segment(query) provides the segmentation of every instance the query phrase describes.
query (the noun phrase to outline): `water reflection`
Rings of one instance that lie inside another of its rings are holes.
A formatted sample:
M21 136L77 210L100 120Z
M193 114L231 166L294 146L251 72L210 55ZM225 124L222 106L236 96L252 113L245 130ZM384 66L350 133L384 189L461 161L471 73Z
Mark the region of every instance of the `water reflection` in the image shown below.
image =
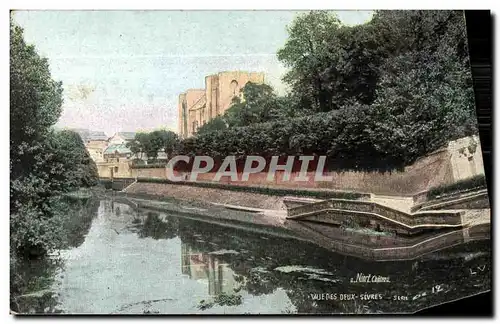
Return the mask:
M312 243L259 232L252 228L244 229L230 228L164 213L136 209L134 204L102 199L89 227L86 231L84 242L67 251L64 269L58 274L43 274L54 282L50 289L55 297L49 302L42 299L35 310L51 313L60 310L67 313L110 313L133 314L153 313L172 314L215 313L390 313L409 312L490 289L490 241L475 241L460 245L413 260L384 262L375 262L339 254ZM388 282L362 283L363 276L389 278ZM19 307L25 312L33 312L29 307Z
M11 303L10 307L12 311L20 313L58 313L62 312L58 307L58 294L53 288L64 269L64 261L56 254L44 259L37 259L28 261L12 258L10 268L10 285ZM90 229L93 220L97 215L100 204L99 200L91 199L81 199L70 197L63 197L60 206L61 214L65 216L61 219L64 234L63 243L63 248L66 249L76 248L84 242L86 236Z
M192 248L188 244L183 242L181 245L182 252L181 253L181 270L182 274L186 275L191 279L207 283L208 289L208 294L212 296L224 293L228 294L233 293L237 285L237 281L235 279L235 273L229 268L227 263L218 259L214 254L210 254L204 253Z
M272 294L278 289L283 289L293 304L294 312L305 313L358 313L411 312L430 305L465 296L472 291L484 291L489 289L489 241L475 241L442 251L414 260L383 262L375 262L338 254L309 243L237 230L156 213L148 212L148 217L154 218L156 224L166 221L171 225L171 234L174 230L182 240L182 272L194 279L203 279L207 281L209 295L215 295L223 293L229 294L240 290L255 296ZM379 282L371 283L357 282L357 276L380 276ZM466 272L475 267L481 267L482 272L471 276ZM465 280L470 282L469 288L462 287L460 283ZM314 300L320 298L330 298L326 295L337 300ZM357 299L350 299L353 294L357 295Z

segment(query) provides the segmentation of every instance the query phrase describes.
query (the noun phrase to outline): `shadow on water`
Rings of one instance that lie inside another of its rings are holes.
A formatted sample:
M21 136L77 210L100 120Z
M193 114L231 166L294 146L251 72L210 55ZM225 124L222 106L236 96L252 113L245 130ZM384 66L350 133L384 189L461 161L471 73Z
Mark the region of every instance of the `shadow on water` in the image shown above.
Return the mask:
M137 210L134 205L103 200L96 203L80 206L73 211L76 216L67 225L69 254L73 256L68 266L30 263L15 272L22 280L14 295L39 294L15 299L19 311L31 313L53 313L58 312L142 314L231 313L241 314L270 313L409 313L438 304L489 290L491 285L490 240L474 241L425 255L415 260L376 262L340 254L310 242L246 229L231 228L169 214L146 210Z
M182 273L193 279L206 278L208 282L209 295L214 296L211 300L201 300L199 309L204 310L216 305L232 306L241 304L242 298L239 292L243 291L254 296L273 294L278 288L285 291L294 306L281 312L307 313L408 313L448 301L485 291L490 289L490 240L474 241L426 255L414 260L383 262L375 262L338 254L309 243L238 230L148 211L144 223L140 225L140 236L158 239L166 239L178 236L181 240L182 254ZM367 276L375 282L362 282ZM375 276L379 277L380 282L376 281Z
M57 308L57 293L53 291L53 286L55 279L64 269L64 262L57 253L48 257L30 260L24 260L15 258L11 258L10 272L10 280L11 310L18 313L59 313L62 311ZM63 216L61 220L64 235L63 244L62 249L76 248L84 242L85 238L91 227L92 221L97 215L99 207L99 200L90 198L79 199L72 197L63 197L60 211Z

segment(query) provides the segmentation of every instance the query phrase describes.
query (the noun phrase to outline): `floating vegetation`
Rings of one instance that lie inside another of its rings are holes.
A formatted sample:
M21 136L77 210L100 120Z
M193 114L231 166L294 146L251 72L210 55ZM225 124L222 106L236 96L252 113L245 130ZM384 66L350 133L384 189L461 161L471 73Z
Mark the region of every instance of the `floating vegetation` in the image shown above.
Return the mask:
M216 305L223 306L236 306L241 304L242 302L242 296L240 295L231 295L224 293L214 296L213 300L209 301L201 300L198 306L199 310L204 310L209 309Z

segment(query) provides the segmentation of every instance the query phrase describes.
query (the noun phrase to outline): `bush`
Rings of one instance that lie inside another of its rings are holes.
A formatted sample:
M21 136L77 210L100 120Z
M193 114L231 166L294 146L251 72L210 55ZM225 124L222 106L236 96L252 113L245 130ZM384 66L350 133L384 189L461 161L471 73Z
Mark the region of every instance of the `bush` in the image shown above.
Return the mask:
M35 258L44 256L49 252L60 247L62 243L62 226L60 220L62 215L54 210L49 217L32 206L25 206L19 209L17 213L10 215L11 247L16 254L24 258Z
M334 111L302 117L283 119L264 123L254 124L244 127L234 127L214 132L205 133L183 140L180 146L179 154L192 156L197 155L207 155L216 159L228 156L234 156L241 158L250 155L257 155L265 157L276 156L288 156L311 155L327 156L327 166L328 170L385 171L400 169L414 162L418 158L435 150L445 141L436 141L440 145L428 146L419 144L430 141L427 133L425 138L418 138L419 133L412 133L412 141L400 140L406 136L403 131L399 137L385 135L381 130L381 124L387 123L387 117L375 110L363 105L355 104L350 107Z
M221 183L201 182L175 181L171 181L167 179L151 178L138 178L136 182L151 183L158 183L178 185L185 185L197 187L219 189L226 190L247 192L275 196L288 196L293 195L311 197L321 199L328 199L332 198L343 199L358 199L370 196L368 194L359 193L353 192L323 191L317 190L309 190L286 188L280 188L248 186L225 184Z
M132 170L133 169L140 169L157 168L165 168L167 164L167 162L161 162L157 163L147 164L131 165Z
M427 196L428 199L434 199L444 195L449 195L466 191L473 189L486 188L486 180L484 175L478 175L473 177L459 181L455 183L448 185L444 185L432 188L428 191Z

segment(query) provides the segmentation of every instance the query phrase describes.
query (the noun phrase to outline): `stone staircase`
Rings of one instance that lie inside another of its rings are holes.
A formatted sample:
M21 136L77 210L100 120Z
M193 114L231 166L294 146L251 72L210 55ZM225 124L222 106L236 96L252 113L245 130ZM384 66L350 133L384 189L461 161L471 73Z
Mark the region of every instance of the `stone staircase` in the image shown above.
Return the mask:
M392 207L377 201L369 200L356 200L334 199L307 201L302 201L302 205L297 203L300 198L290 199L285 198L285 205L287 205L287 219L316 222L339 226L371 228L381 232L395 232L399 234L411 235L430 230L443 229L457 229L468 225L463 218L465 212L460 210L446 211L437 211L433 210L413 212L413 213ZM290 201L294 202L295 206L291 205Z
M439 210L448 209L481 209L490 208L489 199L488 194L486 189L484 189L458 194L450 195L429 201L416 205L411 208L411 211Z

